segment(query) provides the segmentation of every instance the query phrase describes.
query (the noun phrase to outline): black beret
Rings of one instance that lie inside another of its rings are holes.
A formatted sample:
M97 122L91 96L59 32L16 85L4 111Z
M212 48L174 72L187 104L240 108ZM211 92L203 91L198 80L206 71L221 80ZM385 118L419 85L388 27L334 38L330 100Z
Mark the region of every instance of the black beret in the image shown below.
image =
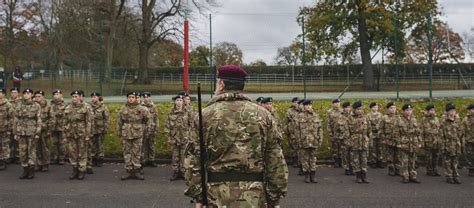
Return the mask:
M35 94L41 94L43 97L45 95L44 91L40 90L38 91L37 91L33 94L37 95Z
M337 98L335 99L334 100L333 98L332 103L339 103L341 101Z
M72 96L75 95L81 95L81 90L75 90L69 94Z
M469 110L470 110L474 109L474 104L470 104L467 108Z
M264 103L266 103L273 102L273 101L272 97L265 97L267 98L263 98L261 102Z
M1 90L0 88L0 93L6 94L6 90L2 88Z
M236 65L225 65L218 68L218 78L222 79L233 80L241 81L245 81L246 76L248 76L248 74L245 70L240 67Z
M180 94L177 95L171 99L173 100L173 101L177 99L182 99L185 97L182 95L178 95Z
M371 108L377 105L377 103L375 102L371 102L369 105L370 109Z
M131 95L135 96L135 97L139 96L139 93L135 91L133 91L126 94L127 98L128 97Z
M189 96L189 94L183 91L184 92L180 92L177 94L182 96L185 97ZM150 95L151 95L151 94L150 93Z
M387 103L386 107L387 109L393 106L395 106L395 103L394 102L391 102Z
M83 90L79 90L79 95L81 96L85 96L85 92Z
M299 100L298 97L293 97L295 98L292 98L291 102L295 102Z
M302 104L305 100L306 99L301 99L303 100L298 101L298 104Z
M343 103L342 106L344 108L350 107L351 103L350 105L350 102L347 102L347 101Z
M258 97L256 100L256 102L261 103L264 98L265 97Z
M33 93L33 90L29 88L27 88L22 92L25 93Z
M446 106L445 110L447 111L451 110L456 109L454 104L452 103L448 103Z
M355 109L363 107L362 106L362 102L360 101L356 101L358 102L354 102L352 106L354 110Z
M306 99L308 100L303 100L305 101L301 103L304 105L312 105L312 100Z
M19 92L20 90L18 87L14 87L10 89L10 92L15 91Z
M151 92L143 92L142 95L144 97L151 97Z
M413 109L413 106L411 104L407 103L408 104L404 104L402 108L402 110Z
M141 97L142 93L138 92L136 92L137 96L136 94L137 97Z
M426 106L425 109L427 111L428 111L435 108L436 107L432 104L430 104Z
M101 97L101 94L98 92L93 92L93 94L92 92L90 96L92 97L96 96Z
M57 93L62 94L62 91L58 89L55 89L55 91L54 89L52 93L53 95Z

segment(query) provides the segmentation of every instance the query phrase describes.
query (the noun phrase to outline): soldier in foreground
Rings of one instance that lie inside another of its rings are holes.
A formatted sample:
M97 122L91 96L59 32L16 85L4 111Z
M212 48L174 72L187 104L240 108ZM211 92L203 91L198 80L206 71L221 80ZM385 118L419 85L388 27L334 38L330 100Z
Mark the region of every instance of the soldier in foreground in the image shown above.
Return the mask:
M348 124L350 135L349 139L352 145L351 150L351 161L353 169L356 175L356 182L360 184L361 183L369 183L367 176L367 164L370 141L372 130L367 118L363 113L362 104L360 100L352 104L353 111L353 115L349 118Z
M287 111L285 115L285 133L287 136L289 144L293 151L295 155L295 159L293 162L293 167L297 168L298 166L298 160L299 160L297 152L299 148L298 147L298 140L300 140L296 138L300 135L297 132L297 128L299 128L298 117L299 110L298 103L298 98L296 97L291 100L292 101L292 105L291 106Z
M185 109L184 104L183 96L178 94L173 98L174 102L173 109L169 113L166 121L165 128L165 134L169 143L171 147L172 155L172 166L173 170L172 177L169 179L172 181L179 179L184 179L184 156L186 145L189 141L187 129L189 128L188 117L189 116Z
M11 134L10 142L9 146L10 158L10 162L20 164L19 155L19 146L18 141L14 139L14 134ZM21 104L22 100L21 96L19 95L20 93L20 89L16 87L12 87L14 88L10 89L10 99L9 101L12 106L13 109L15 109Z
M89 141L88 146L88 165L89 167L87 171L92 174L92 169L90 166L102 167L104 156L104 146L103 142L107 133L109 118L110 117L108 108L106 106L103 102L103 99L101 94L97 92L93 92L91 95L91 112L93 124L92 133L92 137Z
M144 166L157 167L155 160L155 152L156 138L158 130L159 124L158 117L158 113L155 105L151 99L151 93L149 92L142 93L143 101L142 105L147 108L149 112L151 125L149 129L145 133L143 142L143 146L142 157L141 161Z
M449 103L445 107L446 113L441 120L441 125L442 137L441 142L443 157L443 164L445 171L445 175L447 183L454 184L461 184L458 171L459 158L462 154L463 145L461 139L462 136L461 131L461 121L459 116L456 112L455 104Z
M421 138L420 140L421 131L418 123L416 119L413 114L413 108L411 104L405 104L402 108L403 113L401 117L400 128L400 135L397 140L397 147L399 150L399 156L401 164L400 167L400 175L402 178L402 183L406 183L410 182L417 183L421 183L417 178L416 163L417 155L417 151L421 146Z
M72 167L72 173L69 178L71 180L75 179L84 180L87 168L88 143L91 137L92 119L91 110L90 106L85 104L83 100L84 93L80 90L75 90L70 94L72 98L72 103L67 106L64 112L65 116L65 135L66 141L63 143L67 143L68 151L69 161Z
M6 90L4 89L0 89L0 170L5 170L7 166L7 161L10 157L9 148L10 139L12 131L13 117L13 110L14 110L12 106L5 97L6 95Z
M381 131L380 130L382 120L383 116L378 110L379 106L376 102L372 102L369 106L370 107L370 111L367 116L369 124L370 124L372 132L371 145L369 148L369 164L370 162L372 168L384 168L384 163L382 155L383 150L382 149L383 144L380 138Z
M423 143L427 158L427 163L426 167L428 176L440 176L439 172L437 167L439 162L439 157L440 151L439 147L441 128L439 119L436 117L436 113L434 105L427 105L425 109L425 114L421 122L422 134Z
M35 97L34 100L40 105L41 109L41 115L42 125L41 130L40 137L37 141L36 148L36 154L37 160L36 167L35 171L39 171L46 172L49 170L50 157L50 153L48 145L49 145L49 140L51 135L51 131L50 126L51 125L50 106L44 97L44 92L40 90L34 93Z
M247 73L238 66L228 65L219 68L215 96L202 112L203 130L204 139L206 146L207 158L204 162L207 174L207 191L209 207L279 207L280 200L284 197L287 191L288 170L280 144L282 138L278 138L277 127L272 116L268 111L254 103L246 96L241 93L244 89ZM184 193L196 202L196 207L202 207L201 203L205 201L202 196L200 158L199 140L194 137L187 147L186 156L186 176L188 188Z
M327 115L327 129L331 146L332 157L334 161L334 167L342 167L342 154L343 154L341 149L342 145L341 142L341 138L336 138L334 130L334 123L336 122L336 118L341 112L342 111L340 107L340 101L339 99L335 99L331 101L333 105L331 109L328 110Z
M302 103L304 107L302 114L298 117L299 125L301 133L301 147L303 152L301 162L302 160L302 166L305 177L305 183L317 183L315 175L316 171L317 151L322 144L323 136L322 127L322 123L317 113L313 111L312 102L311 100L306 100Z
M66 147L64 129L66 120L64 112L67 106L63 99L62 91L58 89L53 91L53 98L50 102L51 130L51 158L54 164L64 165L67 150Z
M123 107L121 109L118 116L117 127L117 132L123 146L124 165L127 173L121 177L121 180L135 179L144 180L144 177L140 171L142 167L140 162L144 134L151 126L150 116L147 108L138 103L139 94L136 92L129 92L127 95L127 104Z
M399 150L397 146L397 141L400 135L400 117L397 113L396 104L390 101L386 106L387 110L387 114L383 118L381 125L381 138L383 143L385 147L385 157L388 169L388 175L393 176L399 175L400 169L399 154Z
M472 104L468 106L467 111L468 111L467 115L463 120L462 125L463 141L465 144L465 153L468 166L469 174L470 177L474 176L474 104Z
M14 114L13 130L15 139L19 142L20 156L20 161L23 168L23 172L20 177L20 179L34 179L34 171L36 160L36 144L38 139L40 138L42 122L41 119L41 108L39 104L32 100L33 90L27 88L23 92L23 98L20 104L16 108Z

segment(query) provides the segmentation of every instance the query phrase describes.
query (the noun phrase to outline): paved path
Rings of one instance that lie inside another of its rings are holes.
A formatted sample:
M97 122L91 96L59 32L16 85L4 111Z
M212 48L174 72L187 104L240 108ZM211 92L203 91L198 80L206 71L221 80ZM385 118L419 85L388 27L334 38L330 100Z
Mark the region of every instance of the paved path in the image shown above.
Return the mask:
M132 207L136 208L147 207L155 207L178 208L193 207L189 199L183 195L185 186L183 181L170 182L168 179L171 172L170 166L164 165L157 168L145 168L146 181L133 180L120 182L119 178L123 171L123 164L108 163L103 167L94 169L95 173L91 175L87 175L85 181L67 180L70 173L70 166L52 166L50 172L36 174L36 178L32 180L21 180L17 179L21 172L19 165L10 165L6 171L0 171L0 207L49 207ZM305 184L302 177L296 175L296 169L290 167L289 190L288 196L282 202L282 207L290 207L307 208L320 207L324 208L333 207L474 207L474 177L468 177L465 169L461 171L462 185L453 185L445 183L443 177L429 177L424 174L424 168L419 168L418 173L422 184L402 184L399 177L391 177L386 175L387 169L369 169L369 179L373 182L369 184L355 184L354 177L344 176L341 169L336 169L328 167L320 167L317 172L318 184Z

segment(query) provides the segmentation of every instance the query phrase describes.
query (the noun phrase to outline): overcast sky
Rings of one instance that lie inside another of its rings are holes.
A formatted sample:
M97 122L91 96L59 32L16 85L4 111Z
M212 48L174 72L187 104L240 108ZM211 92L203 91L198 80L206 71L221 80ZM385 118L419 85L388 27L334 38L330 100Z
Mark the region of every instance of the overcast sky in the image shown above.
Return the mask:
M219 42L226 41L235 43L242 49L244 56L244 63L249 63L262 58L267 64L272 64L276 55L277 48L290 45L297 35L301 33L301 29L296 20L296 16L300 7L314 4L315 0L220 0L220 7L214 8L212 12L212 27L213 45ZM474 0L438 0L444 14L443 20L448 22L449 26L456 32L460 34L471 32L469 28L474 27ZM199 18L191 22L193 35L191 39L191 48L202 44L209 45L209 20L204 18Z

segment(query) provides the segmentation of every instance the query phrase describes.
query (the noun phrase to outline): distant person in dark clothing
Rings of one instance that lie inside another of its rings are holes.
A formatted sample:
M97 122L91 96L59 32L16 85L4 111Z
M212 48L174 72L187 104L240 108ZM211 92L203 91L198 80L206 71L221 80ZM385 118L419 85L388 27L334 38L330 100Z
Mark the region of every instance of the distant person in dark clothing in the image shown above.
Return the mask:
M18 66L16 66L14 71L13 72L12 77L13 87L15 87L19 89L21 89L21 83L23 79L23 74Z

